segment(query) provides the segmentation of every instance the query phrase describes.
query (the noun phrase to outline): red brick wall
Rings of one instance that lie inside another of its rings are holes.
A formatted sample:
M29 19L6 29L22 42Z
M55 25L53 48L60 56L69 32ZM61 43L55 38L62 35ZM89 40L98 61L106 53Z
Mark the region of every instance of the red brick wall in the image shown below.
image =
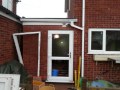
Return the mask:
M97 66L93 60L93 56L91 55L87 55L88 50L87 49L88 45L87 47L88 41L88 29L91 28L120 28L120 23L119 25L120 20L120 16L119 16L120 14L119 9L120 9L119 5L120 1L119 0L113 1L115 0L107 1L103 0L99 1L95 0L97 1L91 1L87 0L86 9L86 29L85 38L86 36L85 45L86 45L85 48L86 48L85 53L85 58L86 56L85 61L86 64L85 69L85 76L89 79L94 79L99 76L104 79L112 82L120 82L120 76L119 78L120 72L120 64L115 64L114 62L113 68L111 62L98 62L98 64Z
M48 30L74 30L74 69L77 69L77 64L78 64L77 62L79 58L79 56L81 52L81 37L80 35L81 31L77 30L76 30L73 28L68 27L56 26L34 26L30 25L32 26L24 26L23 29L24 32L30 32L41 31L41 56L40 54L41 63L40 68L41 72L40 72L42 77L44 78L42 79L46 79L47 73L47 45L48 43L47 44L48 40ZM30 36L26 36L22 38L24 38L23 43L23 55L25 67L29 73L29 74L34 75L38 74L37 73L37 47L37 35L34 35Z
M2 16L0 16L0 64L2 64L6 62L17 58L16 55L15 48L12 36L13 33L18 32L18 30L21 30L22 26L16 22L13 21L6 18Z
M85 28L85 76L88 80L92 80L97 79L95 78L99 76L103 79L113 82L120 82L120 64L113 64L113 68L111 62L98 62L97 66L95 61L93 61L93 55L86 54L88 53L88 29L91 28L120 28L120 14L119 9L120 11L120 5L119 7L120 0L86 0L86 14L85 19L86 17L85 23L86 21ZM72 7L70 14L69 12L69 17L74 17L76 18L82 20L80 19L81 15L81 14L79 15L81 7L82 6L77 4L82 0L71 0L72 2L71 8ZM80 26L82 25L77 24Z
M13 11L16 15L16 11L17 5L16 0L13 0Z
M82 19L81 16L82 18L82 8L81 10L82 6L82 1L80 0L70 0L71 2L69 3L71 3L70 7L70 11L68 13L68 18L73 18L78 19L78 22L76 24L80 26L82 26L82 21L81 23Z
M96 0L86 0L86 18L85 23L86 21L85 28L85 77L89 80L93 80L99 77L106 80L113 82L120 82L120 76L119 78L120 72L120 65L114 63L113 66L113 68L111 62L98 62L96 66L96 62L93 59L93 55L87 54L88 52L88 29L91 28L120 28L120 23L119 25L120 19L120 14L119 9L120 9L119 5L120 1L119 0L113 1L115 0L110 1L100 0L102 1ZM33 36L30 39L26 37L23 41L23 43L27 43L28 44L23 44L23 55L25 66L30 74L35 75L36 75L36 71L35 68L37 68L37 52L33 52L37 50L37 42L36 40L37 36ZM60 26L24 26L24 31L41 31L42 35L41 51L41 76L42 76L46 77L47 71L47 40L48 30L70 29L71 28L64 28ZM75 32L74 43L74 69L78 68L77 67L77 61L79 56L81 52L81 31L77 30L75 30L72 28ZM82 17L81 10L81 0L70 0L73 1L71 7L71 11L69 14L69 18L76 18L79 20L77 24L76 22L77 25L81 26L81 15ZM33 55L32 57L29 55ZM32 49L31 50L31 51L28 50ZM36 45L33 45L34 44Z

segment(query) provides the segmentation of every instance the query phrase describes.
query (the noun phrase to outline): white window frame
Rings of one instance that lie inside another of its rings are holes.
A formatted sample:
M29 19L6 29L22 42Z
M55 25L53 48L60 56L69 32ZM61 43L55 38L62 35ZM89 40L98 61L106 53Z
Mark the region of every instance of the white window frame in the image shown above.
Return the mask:
M115 30L113 31L120 31L120 29L116 29L112 28L114 29L110 28L111 29L107 28L103 29L105 28L90 28L88 32L88 54L120 54L120 51L106 51L106 32L107 30L111 31ZM97 32L102 31L103 33L103 38L102 42L103 40L102 46L102 50L92 50L91 47L92 42L91 44L92 38L92 32L95 31Z
M13 11L13 0L2 0L2 6L6 8L11 11Z

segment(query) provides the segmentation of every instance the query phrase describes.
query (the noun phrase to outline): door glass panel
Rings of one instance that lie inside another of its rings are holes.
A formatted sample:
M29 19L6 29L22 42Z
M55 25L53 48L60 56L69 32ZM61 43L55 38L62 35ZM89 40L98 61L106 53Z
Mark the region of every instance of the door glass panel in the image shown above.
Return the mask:
M69 55L69 34L52 34L52 56L59 56L68 57Z
M51 71L53 77L54 76L61 76L68 77L69 69L69 61L67 60L52 60L52 73Z

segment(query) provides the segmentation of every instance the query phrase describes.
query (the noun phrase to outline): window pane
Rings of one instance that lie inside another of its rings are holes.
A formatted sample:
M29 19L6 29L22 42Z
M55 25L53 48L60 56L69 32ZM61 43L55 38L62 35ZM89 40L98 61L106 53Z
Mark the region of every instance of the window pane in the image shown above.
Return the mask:
M13 5L13 0L2 0L2 6L6 8L11 11L12 11Z
M2 0L2 6L6 8L7 8L7 4L8 0Z
M120 31L106 31L106 50L109 51L120 51Z
M8 8L11 12L12 10L13 0L8 0Z
M92 38L91 49L94 50L102 50L103 38L103 32L101 31L95 32L97 31L92 31Z
M52 56L61 56L68 57L69 55L69 34L53 34L52 37Z

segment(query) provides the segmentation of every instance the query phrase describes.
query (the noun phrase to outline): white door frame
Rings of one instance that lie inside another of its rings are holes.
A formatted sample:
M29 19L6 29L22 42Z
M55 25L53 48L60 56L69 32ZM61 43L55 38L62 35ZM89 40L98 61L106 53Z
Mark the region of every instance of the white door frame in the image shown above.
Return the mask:
M41 38L41 32L25 32L21 33L15 33L13 34L13 38L15 45L18 57L20 63L24 65L22 55L20 50L20 46L19 45L17 36L31 35L35 35L34 34L36 35L37 33L38 37L38 63L37 72L37 76L40 76L40 52Z
M70 83L73 82L73 43L74 35L73 37L74 32L71 30L63 30L65 31L61 30L49 30L48 33L48 55L47 70L47 82L66 82ZM67 57L58 57L52 56L52 34L69 34L70 35L69 40L69 56ZM54 77L51 75L52 69L52 60L57 60L55 59L60 60L68 60L69 64L69 70L68 77L64 77L60 76Z

